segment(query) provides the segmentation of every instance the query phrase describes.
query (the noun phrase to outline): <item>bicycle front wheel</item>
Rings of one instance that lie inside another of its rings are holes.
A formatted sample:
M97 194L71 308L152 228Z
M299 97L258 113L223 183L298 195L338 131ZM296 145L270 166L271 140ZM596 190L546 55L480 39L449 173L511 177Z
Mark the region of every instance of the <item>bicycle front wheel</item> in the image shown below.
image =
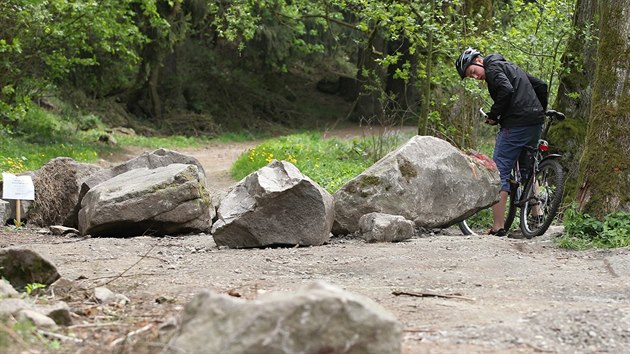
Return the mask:
M520 220L520 226L524 236L530 238L544 234L552 223L556 215L562 199L564 187L564 172L560 163L556 160L546 160L541 163L532 181L526 186L525 193L525 204L521 207Z
M517 204L523 191L524 187L520 184L512 181L514 179L512 176L510 184L510 194L509 194L506 206L506 212L505 216L504 229L509 232L517 213Z

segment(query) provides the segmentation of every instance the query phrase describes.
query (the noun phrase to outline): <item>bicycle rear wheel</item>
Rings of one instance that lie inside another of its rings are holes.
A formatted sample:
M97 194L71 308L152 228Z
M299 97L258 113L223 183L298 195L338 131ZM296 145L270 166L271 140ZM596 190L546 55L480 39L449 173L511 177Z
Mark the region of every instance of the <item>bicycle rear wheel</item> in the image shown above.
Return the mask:
M544 234L552 223L556 215L562 199L564 186L564 172L560 163L556 160L546 160L541 163L534 177L535 179L528 184L525 190L526 196L524 205L521 208L520 219L521 223L520 226L524 236L530 238Z

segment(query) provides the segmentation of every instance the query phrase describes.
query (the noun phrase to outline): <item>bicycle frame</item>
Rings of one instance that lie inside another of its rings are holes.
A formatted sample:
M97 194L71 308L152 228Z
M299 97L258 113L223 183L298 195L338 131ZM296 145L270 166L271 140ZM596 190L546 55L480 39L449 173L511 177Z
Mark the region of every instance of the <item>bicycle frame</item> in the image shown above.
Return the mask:
M517 209L520 209L521 230L527 238L539 235L545 232L553 220L560 202L563 188L563 174L561 165L556 161L561 155L548 153L549 147L546 137L551 126L556 118L559 122L565 118L564 114L549 109L545 114L545 121L537 147L526 146L521 154L531 154L527 159L531 159L531 165L522 171L521 164L524 156L519 156L512 171L510 182L509 202L506 211L505 227L508 231L517 214ZM458 224L464 234L469 235L475 233L464 220ZM549 184L546 176L552 176L551 185ZM542 180L538 180L539 176L545 176ZM526 177L520 174L525 171ZM548 193L550 185L552 193ZM552 186L560 186L556 189ZM549 199L550 194L553 198Z

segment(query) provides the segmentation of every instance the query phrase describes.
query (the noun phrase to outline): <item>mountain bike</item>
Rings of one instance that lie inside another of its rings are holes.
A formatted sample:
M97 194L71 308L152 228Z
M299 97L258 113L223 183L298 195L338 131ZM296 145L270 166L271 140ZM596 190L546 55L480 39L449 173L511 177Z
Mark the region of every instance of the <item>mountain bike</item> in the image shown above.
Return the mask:
M561 121L565 119L565 114L549 109L545 114L545 121L537 147L526 146L523 150L512 171L510 178L510 191L506 208L506 214L504 229L509 232L510 228L514 222L518 209L520 209L520 228L525 238L530 238L544 234L552 223L557 213L562 199L564 188L564 171L559 161L560 155L548 153L549 147L547 136L549 130L554 121ZM459 229L466 235L476 234L465 219L459 223ZM486 114L480 109L481 114Z

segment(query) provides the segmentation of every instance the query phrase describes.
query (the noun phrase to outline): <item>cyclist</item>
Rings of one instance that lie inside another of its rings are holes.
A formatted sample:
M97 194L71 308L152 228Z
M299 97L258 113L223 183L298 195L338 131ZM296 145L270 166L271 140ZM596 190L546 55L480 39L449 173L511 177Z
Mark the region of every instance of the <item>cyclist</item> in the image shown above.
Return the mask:
M483 57L479 51L469 47L459 57L454 64L461 78L472 78L486 82L493 103L485 123L492 125L500 124L500 128L497 134L493 158L500 173L501 187L499 202L492 207L493 213L493 225L488 234L499 236L504 236L508 234L504 227L505 210L510 187L509 181L511 172L519 156L522 170L530 163L527 154L520 155L525 145L537 146L540 136L548 101L547 84L541 80L528 74L514 64L505 60L501 54L491 54Z

